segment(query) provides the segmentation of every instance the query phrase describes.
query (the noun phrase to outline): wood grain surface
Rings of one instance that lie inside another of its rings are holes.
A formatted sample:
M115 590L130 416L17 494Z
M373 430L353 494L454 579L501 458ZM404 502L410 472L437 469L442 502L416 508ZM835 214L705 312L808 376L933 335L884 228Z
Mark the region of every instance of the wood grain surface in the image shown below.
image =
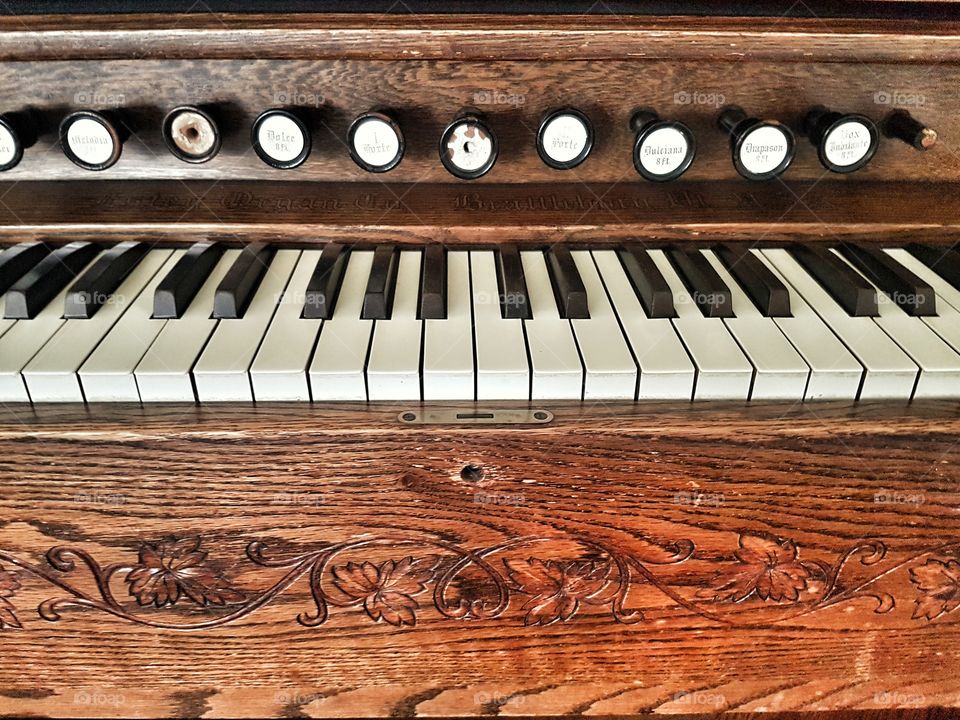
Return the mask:
M395 187L364 183L161 182L99 182L0 183L0 244L34 238L60 242L83 238L102 242L133 238L181 246L205 237L235 244L264 239L288 245L314 245L336 239L350 243L417 245L428 241L455 244L495 245L507 241L538 246L559 242L596 247L624 242L745 240L762 245L787 241L834 242L844 238L901 245L913 239L954 243L960 226L960 194L948 183L910 183L908 189L897 183L772 183L757 185L735 182L657 184L636 182L613 185L483 185L423 184Z
M0 619L5 661L0 663L0 711L8 714L286 716L535 715L911 709L960 706L957 607L960 603L959 408L956 403L827 405L556 404L551 425L523 427L402 426L397 405L81 407L9 407L0 420Z

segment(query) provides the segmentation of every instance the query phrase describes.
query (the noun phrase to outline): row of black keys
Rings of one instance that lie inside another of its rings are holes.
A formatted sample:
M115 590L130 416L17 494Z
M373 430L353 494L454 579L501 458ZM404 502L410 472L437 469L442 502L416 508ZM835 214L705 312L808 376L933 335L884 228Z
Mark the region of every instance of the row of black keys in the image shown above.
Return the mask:
M934 289L880 249L844 242L837 250L869 279L870 283L825 247L796 245L788 250L851 316L878 316L878 302L874 284L913 317L937 314ZM99 245L80 241L55 249L37 241L18 244L0 253L0 295L6 293L5 317L31 319L101 252ZM65 299L65 318L91 318L150 249L147 243L128 241L106 250L73 284ZM153 298L155 318L180 318L226 249L215 241L194 244L160 283ZM744 245L724 244L714 247L719 258L765 317L790 316L790 295L781 280ZM247 244L216 289L213 316L217 318L241 318L270 264L276 246L264 243ZM664 251L702 313L708 317L733 317L731 291L699 250L668 247ZM634 246L619 250L623 266L647 314L653 318L675 317L673 292L645 250ZM349 250L338 243L325 245L310 281L305 298L303 317L321 319L332 318ZM586 292L569 249L561 244L544 252L561 316L572 319L590 318ZM363 319L390 318L399 254L395 247L383 244L376 249L363 303ZM529 319L530 313L519 248L504 244L496 252L502 315L506 318ZM443 319L446 315L446 250L438 244L424 248L418 316L424 319ZM912 243L906 249L960 291L960 251Z

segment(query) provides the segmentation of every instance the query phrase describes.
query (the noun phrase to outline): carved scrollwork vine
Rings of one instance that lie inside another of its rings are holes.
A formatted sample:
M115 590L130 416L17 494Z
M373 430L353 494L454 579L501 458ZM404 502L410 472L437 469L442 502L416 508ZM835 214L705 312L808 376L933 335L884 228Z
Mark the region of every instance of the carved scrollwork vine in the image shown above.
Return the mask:
M48 550L45 563L34 563L0 550L0 630L23 629L14 600L28 575L62 591L40 603L36 611L42 619L56 623L69 609L88 608L137 624L169 630L202 630L236 622L263 607L306 577L314 607L297 615L300 625L317 628L328 620L332 608L360 608L371 620L397 627L414 626L422 612L429 610L448 620L493 619L506 615L509 607L521 612L524 626L570 621L587 608L606 608L612 621L627 624L644 622L650 609L631 607L631 595L643 587L656 592L679 608L708 621L729 625L757 623L755 612L764 611L763 623L783 622L855 600L870 600L877 615L891 612L898 602L883 581L905 571L914 590L912 619L931 621L960 608L960 543L947 543L890 564L886 546L880 541L860 542L831 563L802 557L794 541L765 534L742 532L732 559L697 558L693 542L685 540L645 556L584 538L559 538L578 552L565 557L546 556L543 550L548 544L555 550L558 538L519 538L475 551L432 538L362 537L287 556L273 555L262 541L248 544L246 558L256 567L277 573L261 590L237 589L212 565L199 537L173 537L139 546L137 562L103 565L82 548L58 546ZM690 561L708 565L708 580L693 594L663 569ZM194 613L172 615L160 611L174 606L193 607ZM123 587L130 599L117 597ZM78 581L84 569L88 582Z

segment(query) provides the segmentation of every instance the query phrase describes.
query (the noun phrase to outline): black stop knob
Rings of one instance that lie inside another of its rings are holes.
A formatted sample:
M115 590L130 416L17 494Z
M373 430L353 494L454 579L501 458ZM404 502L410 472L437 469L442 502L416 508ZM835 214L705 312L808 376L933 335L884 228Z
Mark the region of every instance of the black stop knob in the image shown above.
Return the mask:
M737 106L728 106L722 110L718 118L718 126L729 134L733 164L738 173L746 179L757 181L771 179L780 175L790 166L795 154L795 137L789 127L776 120L766 120L747 116L743 109Z
M33 111L27 109L0 115L0 171L6 171L16 166L22 158L24 149L30 147L36 143L37 137L37 119Z
M821 164L831 172L848 173L861 169L872 159L877 149L879 134L873 121L861 114L835 112L821 106L809 110L804 118L802 129L816 148Z
M657 113L650 109L643 109L634 114L631 125L635 133L633 149L633 162L636 170L645 179L656 182L670 181L679 177L691 166L696 153L696 142L692 132L683 122L661 119Z
M92 171L104 170L115 164L120 157L123 145L129 134L126 126L116 112L87 110L80 110L70 114L60 123L59 134L61 147L67 158L80 167Z

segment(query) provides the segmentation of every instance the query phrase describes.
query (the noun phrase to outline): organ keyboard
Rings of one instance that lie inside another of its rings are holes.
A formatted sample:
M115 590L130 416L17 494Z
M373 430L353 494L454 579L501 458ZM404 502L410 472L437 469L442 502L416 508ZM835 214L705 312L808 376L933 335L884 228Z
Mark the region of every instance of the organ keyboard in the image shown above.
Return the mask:
M848 242L836 248L735 246L646 248L640 243L609 249L571 249L562 244L544 250L409 248L350 249L334 244L324 250L273 249L259 242L232 250L202 241L187 249L160 249L129 241L107 248L79 242L53 250L33 241L11 246L0 255L0 275L4 280L4 322L0 329L0 400L7 402L307 401L562 400L779 400L956 398L960 393L960 285L936 270L955 264L956 249L923 245L877 249Z
M960 5L954 2L758 3L596 3L597 12L512 14L423 13L262 13L99 13L6 17L19 0L0 3L0 670L0 716L127 717L696 716L715 711L840 720L874 709L882 719L952 717L960 703L960 413L960 90ZM262 0L207 0L206 4L253 10Z

